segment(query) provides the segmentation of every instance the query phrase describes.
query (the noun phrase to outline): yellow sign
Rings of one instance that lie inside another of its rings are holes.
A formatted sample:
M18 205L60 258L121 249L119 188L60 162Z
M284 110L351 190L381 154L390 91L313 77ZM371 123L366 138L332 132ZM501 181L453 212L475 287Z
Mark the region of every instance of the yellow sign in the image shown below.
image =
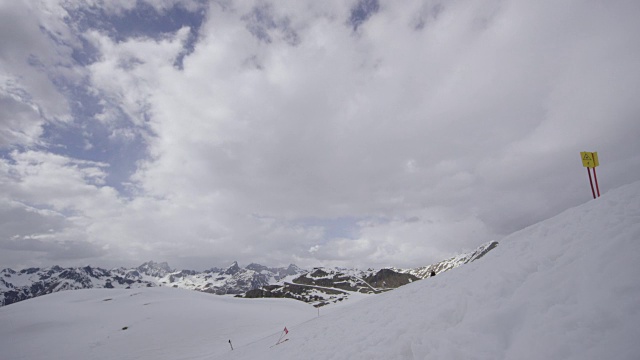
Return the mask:
M583 167L594 168L598 166L599 164L597 152L580 152L581 156Z

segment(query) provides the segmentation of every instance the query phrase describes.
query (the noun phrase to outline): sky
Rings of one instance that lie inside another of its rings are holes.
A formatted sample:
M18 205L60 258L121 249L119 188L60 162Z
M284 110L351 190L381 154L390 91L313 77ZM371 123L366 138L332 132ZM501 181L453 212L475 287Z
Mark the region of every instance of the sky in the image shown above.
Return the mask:
M65 266L136 266L147 260L166 261L174 268L205 269L238 261L241 266L254 262L272 266L414 267L427 265L472 249L592 199L587 174L580 161L580 151L598 151L600 163L597 172L601 193L640 179L640 40L640 2L633 0L534 1L514 0L385 1L381 0L318 1L92 0L0 0L0 267Z

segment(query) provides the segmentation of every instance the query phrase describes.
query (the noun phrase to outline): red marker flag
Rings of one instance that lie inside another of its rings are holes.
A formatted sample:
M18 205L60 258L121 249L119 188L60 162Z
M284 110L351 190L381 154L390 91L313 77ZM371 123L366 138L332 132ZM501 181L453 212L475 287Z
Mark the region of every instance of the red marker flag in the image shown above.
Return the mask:
M281 333L280 337L276 343L272 347L277 345L283 342L289 340L285 338L288 333L289 332L287 328L285 327L283 331Z

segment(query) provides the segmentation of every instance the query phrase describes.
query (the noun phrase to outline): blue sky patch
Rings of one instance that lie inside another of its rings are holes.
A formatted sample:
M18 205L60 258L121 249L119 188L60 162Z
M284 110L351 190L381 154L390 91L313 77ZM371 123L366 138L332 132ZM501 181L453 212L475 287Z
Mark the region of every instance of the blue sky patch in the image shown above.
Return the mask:
M190 11L183 6L177 5L163 12L159 12L152 6L143 2L138 2L136 8L117 14L111 14L100 8L83 8L78 10L70 11L68 22L75 25L81 32L94 29L106 34L116 42L125 41L130 38L143 37L159 40L176 32L187 25L191 29L185 45L184 49L176 60L175 66L182 69L184 57L193 52L199 36L199 30L206 17L206 7L205 3L195 11ZM73 58L79 63L84 65L96 60L96 50L89 44L83 41L83 48L74 50Z
M273 37L277 36L290 45L295 46L300 43L300 38L296 31L292 28L290 19L288 17L276 18L270 5L264 4L259 6L255 6L252 11L242 17L246 24L247 30L254 36L261 41L268 44L274 41Z
M350 18L349 19L349 23L353 28L355 32L361 24L362 25L365 22L372 16L379 11L380 6L378 0L360 0L351 10Z

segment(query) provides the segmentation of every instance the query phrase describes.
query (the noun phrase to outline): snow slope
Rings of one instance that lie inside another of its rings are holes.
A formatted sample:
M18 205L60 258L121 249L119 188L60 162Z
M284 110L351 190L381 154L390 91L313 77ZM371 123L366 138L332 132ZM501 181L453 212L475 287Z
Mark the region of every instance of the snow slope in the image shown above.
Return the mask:
M123 290L84 290L52 294L0 308L0 357L4 360L31 359L252 359L494 359L640 359L640 192L639 182L610 192L599 198L509 236L501 241L498 247L479 260L431 278L415 282L392 291L324 311L317 318L317 310L303 303L284 299L239 299L166 288ZM273 347L285 325L289 331L286 342ZM231 338L236 349L231 352L227 340Z
M234 346L245 345L260 338L277 333L288 323L300 323L318 315L316 310L308 305L294 300L278 299L257 299L253 301L165 287L139 289L94 289L60 292L24 301L0 308L0 360L30 359L63 359L67 360L96 359L211 359L231 350L227 340L232 340Z

